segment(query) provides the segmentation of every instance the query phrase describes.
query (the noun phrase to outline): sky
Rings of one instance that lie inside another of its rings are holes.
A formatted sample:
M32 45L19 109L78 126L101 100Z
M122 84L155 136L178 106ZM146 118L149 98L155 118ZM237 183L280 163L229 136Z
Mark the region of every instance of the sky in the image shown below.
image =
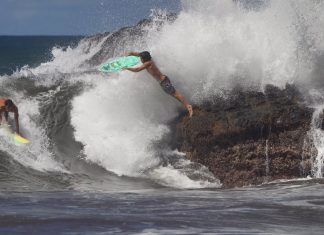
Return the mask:
M180 0L0 0L0 35L89 35L101 32L111 32L121 27L134 25L141 20L149 17L152 9L164 9L170 12L178 12L181 8Z

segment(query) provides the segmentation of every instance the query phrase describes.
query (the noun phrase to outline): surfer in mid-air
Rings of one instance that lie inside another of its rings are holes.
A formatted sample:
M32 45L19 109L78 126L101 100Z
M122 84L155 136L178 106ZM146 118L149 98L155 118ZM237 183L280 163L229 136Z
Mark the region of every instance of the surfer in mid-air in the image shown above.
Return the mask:
M17 106L13 103L13 101L9 99L5 99L0 97L0 125L2 122L2 114L4 114L4 116L7 122L8 122L8 120L9 112L13 112L14 114L15 125L16 129L16 133L20 135L19 126L19 119L18 121L19 115Z
M168 94L172 96L181 102L188 111L189 113L189 117L192 117L193 111L192 107L185 98L179 91L175 89L170 80L167 76L161 73L159 69L154 62L149 52L145 51L139 53L135 52L131 52L128 54L132 56L136 56L140 57L141 61L143 64L141 66L134 68L125 67L123 70L128 70L133 72L137 72L141 71L145 69L156 79L158 80L163 90Z

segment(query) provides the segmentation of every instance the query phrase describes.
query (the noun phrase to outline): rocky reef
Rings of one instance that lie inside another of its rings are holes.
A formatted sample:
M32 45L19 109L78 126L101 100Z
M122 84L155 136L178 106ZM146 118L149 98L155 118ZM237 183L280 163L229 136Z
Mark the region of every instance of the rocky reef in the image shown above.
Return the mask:
M307 176L311 173L312 164L311 162L314 152L309 136L313 110L305 105L301 93L293 86L287 85L285 89L281 89L268 85L264 92L233 90L230 94L224 97L216 97L205 103L194 107L194 114L191 119L186 116L179 121L176 126L175 136L178 149L182 152L186 153L186 157L192 161L205 165L222 183L225 188L255 185L279 179L289 179Z

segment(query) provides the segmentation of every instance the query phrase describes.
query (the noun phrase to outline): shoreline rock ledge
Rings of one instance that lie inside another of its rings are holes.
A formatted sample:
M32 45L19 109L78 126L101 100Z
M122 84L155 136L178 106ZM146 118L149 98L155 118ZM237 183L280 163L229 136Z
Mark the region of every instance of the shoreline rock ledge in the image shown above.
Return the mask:
M217 97L194 108L194 115L191 119L186 116L181 118L176 125L175 136L177 148L186 154L186 158L204 165L222 182L224 188L239 187L253 185L257 185L279 179L290 179L304 177L312 174L312 158L314 151L309 135L311 124L313 109L307 107L303 100L301 93L293 86L287 84L285 89L280 89L274 86L268 85L263 92L233 90L226 98Z

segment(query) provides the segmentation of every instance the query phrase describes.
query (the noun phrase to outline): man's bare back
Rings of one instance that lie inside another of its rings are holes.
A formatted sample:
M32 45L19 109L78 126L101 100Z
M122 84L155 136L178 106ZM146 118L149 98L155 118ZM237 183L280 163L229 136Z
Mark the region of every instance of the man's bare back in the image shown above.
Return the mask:
M156 79L159 81L163 81L166 77L166 76L162 74L156 65L153 60L143 63L148 65L146 65L146 70Z

